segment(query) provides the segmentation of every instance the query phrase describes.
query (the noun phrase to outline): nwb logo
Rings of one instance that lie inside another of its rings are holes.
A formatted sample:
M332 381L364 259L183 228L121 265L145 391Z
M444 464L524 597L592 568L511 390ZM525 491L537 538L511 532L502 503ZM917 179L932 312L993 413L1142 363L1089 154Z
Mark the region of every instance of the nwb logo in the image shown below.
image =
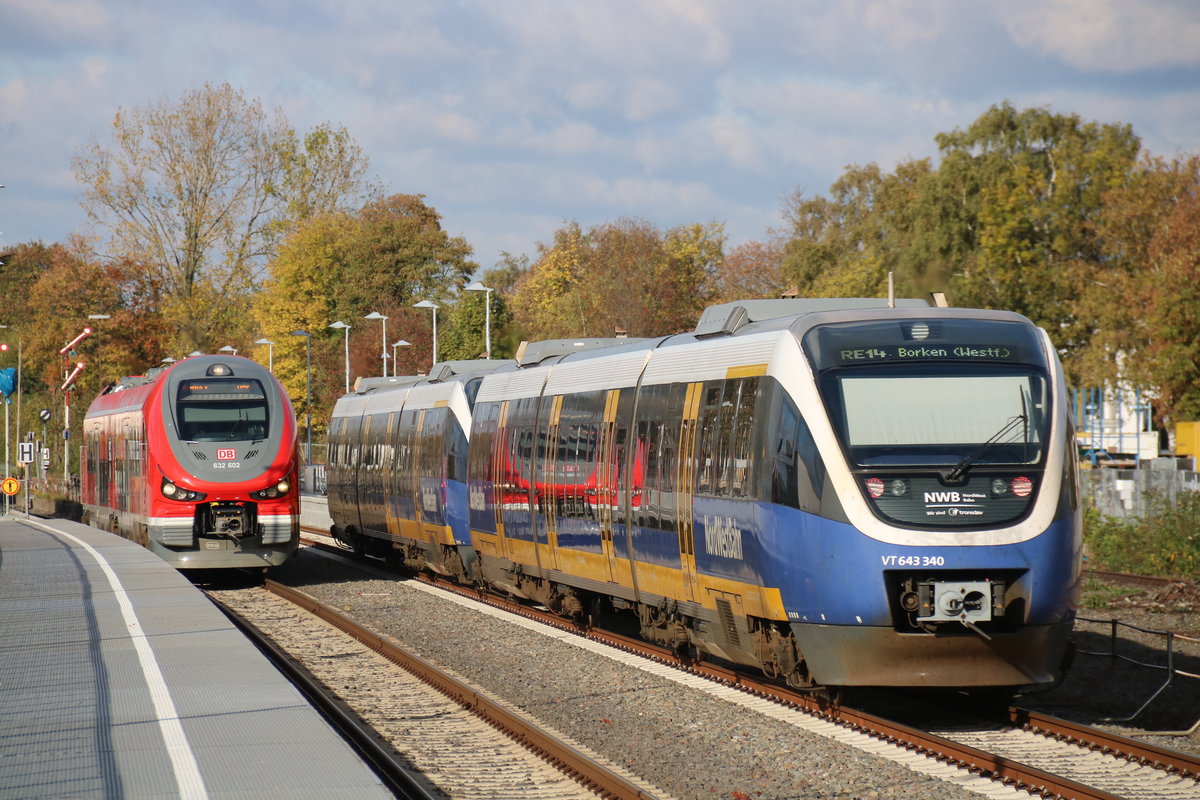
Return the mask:
M947 491L943 492L924 492L924 500L926 504L935 503L957 503L961 501L960 493L955 491Z

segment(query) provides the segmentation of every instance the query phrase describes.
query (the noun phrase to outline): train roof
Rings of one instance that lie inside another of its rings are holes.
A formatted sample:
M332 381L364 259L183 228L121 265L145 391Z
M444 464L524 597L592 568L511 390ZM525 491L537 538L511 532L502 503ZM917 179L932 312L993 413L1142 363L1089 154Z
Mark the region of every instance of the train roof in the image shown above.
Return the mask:
M650 350L712 338L750 332L749 327L756 331L787 328L801 315L867 309L929 309L929 303L922 299L907 298L890 300L886 298L782 298L732 301L707 307L693 331L666 336L646 338L596 338L562 339L523 343L517 353L515 369L529 368L549 363L568 363Z
M706 308L692 333L697 338L733 334L746 325L775 319L790 318L806 314L835 311L892 308L929 308L929 303L923 299L901 298L890 300L886 298L782 298L775 299L743 300L714 305Z
M423 383L435 383L449 381L456 378L465 379L476 374L486 374L506 366L513 365L513 361L505 359L472 359L468 360L450 360L436 363L428 374L407 376L369 377L357 377L352 390L359 394L383 389L409 387Z

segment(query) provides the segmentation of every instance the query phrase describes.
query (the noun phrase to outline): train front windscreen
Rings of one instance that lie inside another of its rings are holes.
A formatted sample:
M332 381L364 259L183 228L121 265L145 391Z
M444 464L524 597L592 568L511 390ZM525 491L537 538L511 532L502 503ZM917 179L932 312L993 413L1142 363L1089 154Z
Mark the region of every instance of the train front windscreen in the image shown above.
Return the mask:
M181 440L200 442L219 442L257 440L267 437L269 419L267 398L261 383L257 379L207 378L181 381L178 389L176 418Z
M946 319L834 324L816 327L805 336L804 347L816 374L823 401L851 469L872 510L883 519L906 526L927 527L989 526L1011 522L1027 513L1040 483L1050 420L1049 374L1035 328L1023 323L964 319Z

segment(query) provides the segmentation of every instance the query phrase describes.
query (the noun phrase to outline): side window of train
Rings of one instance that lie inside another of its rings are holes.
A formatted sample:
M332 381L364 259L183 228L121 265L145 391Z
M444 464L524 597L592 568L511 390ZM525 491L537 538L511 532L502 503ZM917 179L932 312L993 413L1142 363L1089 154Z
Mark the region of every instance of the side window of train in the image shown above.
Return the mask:
M759 393L759 377L749 377L734 381L729 381L729 385L737 384L737 403L733 418L732 433L730 490L734 497L746 497L754 495L754 476L756 472L754 440L755 426L755 414Z
M796 433L799 422L799 412L790 398L783 397L777 425L774 447L774 461L771 486L771 499L773 503L798 506L797 487L797 469L795 445Z
M774 460L771 483L771 498L773 502L799 508L816 513L820 511L822 490L825 480L825 468L809 428L792 399L775 386L778 393L779 406L774 441Z
M755 430L755 413L759 391L759 377L749 377L707 383L703 391L696 451L697 484L696 493L716 496L745 497L754 495L754 476L756 469L754 452Z
M723 381L707 383L703 386L696 445L696 493L706 495L715 494L719 481L717 474L718 460L719 416Z
M464 393L466 397L468 408L473 409L483 378L479 377L468 380L463 387Z
M470 458L470 474L479 478L491 479L495 472L492 465L500 407L499 403L489 403L475 410L473 426L469 448Z

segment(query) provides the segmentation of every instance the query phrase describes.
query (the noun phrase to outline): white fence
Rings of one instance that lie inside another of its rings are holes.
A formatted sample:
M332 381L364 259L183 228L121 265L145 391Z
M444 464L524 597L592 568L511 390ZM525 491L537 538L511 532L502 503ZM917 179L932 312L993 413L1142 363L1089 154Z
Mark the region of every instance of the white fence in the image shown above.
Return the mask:
M1171 469L1119 469L1103 468L1082 471L1084 498L1093 502L1097 509L1106 516L1123 518L1141 516L1147 512L1147 492L1152 492L1173 502L1184 491L1200 491L1200 472Z

